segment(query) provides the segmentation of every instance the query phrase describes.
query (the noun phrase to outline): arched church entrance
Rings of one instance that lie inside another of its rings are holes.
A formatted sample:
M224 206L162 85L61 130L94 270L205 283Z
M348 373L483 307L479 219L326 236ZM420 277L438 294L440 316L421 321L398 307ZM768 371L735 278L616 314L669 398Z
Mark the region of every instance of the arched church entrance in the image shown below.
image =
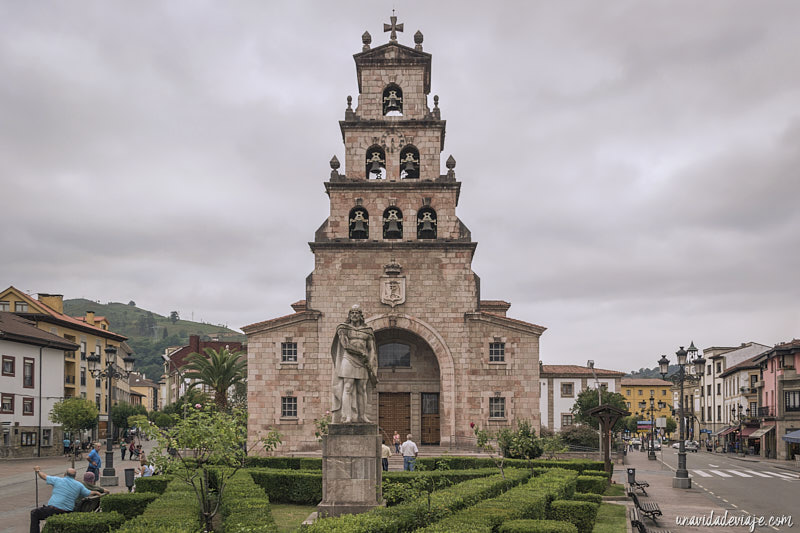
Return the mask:
M390 444L395 431L399 432L402 442L410 432L419 444L435 445L441 443L440 394L440 370L436 355L431 347L422 337L411 331L395 327L378 330L375 334L378 351L378 422L382 437Z

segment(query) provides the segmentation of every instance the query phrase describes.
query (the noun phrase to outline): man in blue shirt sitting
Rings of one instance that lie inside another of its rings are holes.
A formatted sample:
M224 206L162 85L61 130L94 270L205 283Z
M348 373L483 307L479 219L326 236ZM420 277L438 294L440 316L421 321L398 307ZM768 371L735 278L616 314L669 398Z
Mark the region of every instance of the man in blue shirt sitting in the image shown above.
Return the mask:
M102 461L99 452L101 445L99 442L96 442L88 456L88 461L89 465L86 471L94 473L96 479L100 479L100 469L102 466Z
M81 483L75 479L76 473L75 468L69 468L63 478L45 475L38 466L34 466L35 473L48 484L53 486L53 491L47 504L31 511L30 533L40 533L39 522L53 515L65 513L73 511L77 499L89 496L100 496L99 492L89 490Z

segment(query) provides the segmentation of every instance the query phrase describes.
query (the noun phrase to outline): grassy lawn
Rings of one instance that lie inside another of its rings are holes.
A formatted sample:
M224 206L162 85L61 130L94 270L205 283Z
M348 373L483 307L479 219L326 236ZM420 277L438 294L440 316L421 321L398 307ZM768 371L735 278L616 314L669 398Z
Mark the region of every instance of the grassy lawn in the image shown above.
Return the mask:
M270 503L271 512L280 533L287 533L297 531L301 524L312 512L316 511L316 506L308 505L299 505Z
M624 496L624 486L620 484L612 484L614 485L609 485L606 491L603 495L606 496Z
M626 506L622 505L607 503L603 502L600 506L593 531L593 533L624 533L626 529L627 516L626 515Z

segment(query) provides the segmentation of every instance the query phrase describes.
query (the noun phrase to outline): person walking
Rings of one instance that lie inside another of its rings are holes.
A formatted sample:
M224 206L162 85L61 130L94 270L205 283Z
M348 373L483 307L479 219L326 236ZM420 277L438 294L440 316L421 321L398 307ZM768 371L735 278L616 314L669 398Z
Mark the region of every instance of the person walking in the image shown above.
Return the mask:
M92 450L89 454L87 459L89 463L87 470L88 472L92 472L95 476L95 478L99 479L100 468L102 467L102 461L99 452L101 445L99 442L95 442L93 446Z
M395 430L393 438L393 442L395 447L395 453L400 453L400 445L401 443L400 436L397 430L396 432Z
M80 482L75 479L76 473L74 468L67 469L64 477L49 476L42 472L39 466L35 466L34 470L37 476L54 487L48 503L31 511L30 533L40 533L39 522L51 516L70 512L74 510L76 500L89 496L100 496L99 492L89 490Z
M407 434L407 440L399 447L404 459L404 471L414 471L414 466L415 460L418 454L418 447L412 440L412 434Z
M382 442L382 451L381 455L382 459L382 467L383 471L388 471L388 460L390 456L391 458L392 453L390 448L386 445L385 438Z
M125 441L124 440L120 443L121 459L121 460L125 460L126 451L127 449L127 445Z

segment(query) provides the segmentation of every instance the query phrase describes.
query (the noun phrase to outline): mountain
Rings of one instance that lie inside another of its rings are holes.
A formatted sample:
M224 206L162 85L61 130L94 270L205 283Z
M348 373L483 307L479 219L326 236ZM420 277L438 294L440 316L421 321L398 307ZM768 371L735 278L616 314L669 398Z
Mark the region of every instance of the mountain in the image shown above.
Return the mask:
M657 366L651 369L649 368L641 368L638 370L630 371L624 378L653 378L662 379L659 367ZM679 368L678 364L669 365L668 370L667 377L668 381L672 375L678 372Z
M109 329L129 338L128 344L134 349L135 369L145 374L148 379L158 381L163 372L162 355L167 347L187 345L190 335L198 335L205 340L216 338L223 340L246 342L246 336L225 326L182 320L175 311L168 317L137 307L133 301L126 304L115 302L104 304L84 299L64 300L64 313L71 316L85 316L86 311L94 311L95 315L107 318L110 324Z

